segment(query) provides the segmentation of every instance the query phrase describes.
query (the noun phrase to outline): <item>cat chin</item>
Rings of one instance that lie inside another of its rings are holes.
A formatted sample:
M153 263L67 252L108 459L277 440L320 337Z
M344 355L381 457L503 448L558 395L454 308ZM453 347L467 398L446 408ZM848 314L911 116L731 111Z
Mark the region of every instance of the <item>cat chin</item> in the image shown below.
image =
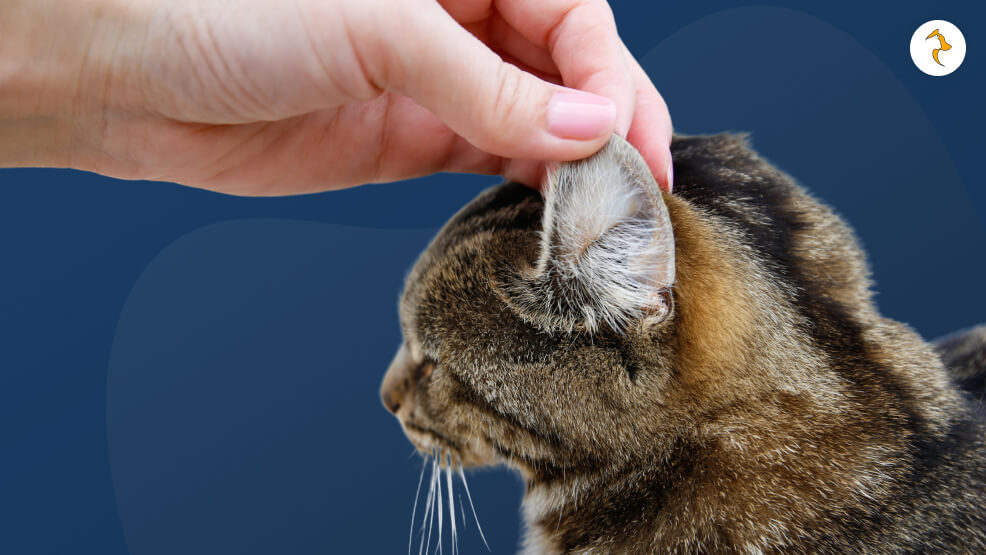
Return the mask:
M476 442L458 441L436 431L410 422L405 422L403 427L406 435L421 455L426 457L437 456L442 465L448 455L453 464L461 464L464 468L490 466L498 464L502 462L491 448L484 445L471 445Z

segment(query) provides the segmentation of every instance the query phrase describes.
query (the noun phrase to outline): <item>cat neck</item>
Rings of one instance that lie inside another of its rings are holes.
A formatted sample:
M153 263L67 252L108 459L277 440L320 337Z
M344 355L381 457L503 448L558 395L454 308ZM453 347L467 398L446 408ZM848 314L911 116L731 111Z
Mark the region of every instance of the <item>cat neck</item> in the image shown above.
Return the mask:
M528 480L523 505L523 512L528 526L525 541L525 553L631 552L654 543L667 523L667 508L681 502L674 486L682 481L674 478L690 471L693 464L685 449L674 447L673 452L658 458L662 463L642 467L638 464L579 472L568 471L541 475L538 480Z

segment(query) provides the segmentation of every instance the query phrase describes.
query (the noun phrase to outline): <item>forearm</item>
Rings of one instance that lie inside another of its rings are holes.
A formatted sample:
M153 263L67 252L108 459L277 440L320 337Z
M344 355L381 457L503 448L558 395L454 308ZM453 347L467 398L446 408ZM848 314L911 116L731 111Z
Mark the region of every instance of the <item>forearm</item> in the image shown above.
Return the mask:
M110 0L4 0L0 5L0 96L0 167L47 166L84 166L78 158L84 158L97 142L114 78L111 69L121 58L115 51L134 5Z

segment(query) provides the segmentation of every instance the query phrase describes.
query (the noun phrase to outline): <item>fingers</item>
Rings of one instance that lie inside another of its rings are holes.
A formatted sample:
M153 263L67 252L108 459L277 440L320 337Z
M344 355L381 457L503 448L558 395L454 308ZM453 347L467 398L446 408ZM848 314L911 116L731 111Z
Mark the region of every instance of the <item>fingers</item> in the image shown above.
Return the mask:
M672 122L666 103L646 73L628 50L623 46L624 53L633 79L636 107L627 137L628 141L638 149L661 188L669 192L673 190L673 163L670 150L670 145L673 134ZM544 171L544 164L528 160L514 160L504 163L504 176L511 180L533 185L537 184Z
M271 196L308 193L372 183L397 181L443 172L459 172L503 175L509 179L536 186L540 176L538 163L506 159L478 149L448 128L433 114L406 98L388 93L369 101L270 123L219 126L162 122L146 122L137 128L113 126L112 141L127 144L137 135L154 155L154 178L238 195ZM133 164L104 169L103 173L128 178L148 177L146 171L135 167L136 160Z
M559 71L551 55L545 47L534 44L516 30L498 14L492 14L486 26L488 33L486 43L499 53L504 53L528 66L542 73L549 73L560 77Z
M611 11L606 3L598 0L546 0L533 4L526 0L501 0L493 4L491 0L446 0L441 3L458 22L473 25L484 21L482 37L508 60L540 75L559 73L563 84L609 97L617 103L616 131L624 135L641 153L661 187L668 191L672 189L673 173L669 147L672 134L671 120L665 102L639 64L618 38ZM528 161L511 161L505 164L505 172L522 181L530 183L538 165Z
M625 54L633 79L636 97L636 110L626 139L639 150L661 187L671 193L673 186L673 175L671 154L669 149L673 132L671 119L666 103L642 68L629 51L624 47Z
M635 109L635 94L633 82L610 8L604 0L542 0L536 3L525 0L504 0L496 4L497 9L507 23L533 44L547 49L559 71L566 86L604 96L613 100L617 106L616 131L625 136L630 126Z
M415 3L412 13L405 13L398 28L392 29L396 42L388 53L391 57L385 62L389 70L384 73L385 87L408 97L435 114L450 128L480 149L502 157L555 160L569 160L588 156L605 144L617 120L617 109L610 99L553 85L506 63L461 26L436 4Z

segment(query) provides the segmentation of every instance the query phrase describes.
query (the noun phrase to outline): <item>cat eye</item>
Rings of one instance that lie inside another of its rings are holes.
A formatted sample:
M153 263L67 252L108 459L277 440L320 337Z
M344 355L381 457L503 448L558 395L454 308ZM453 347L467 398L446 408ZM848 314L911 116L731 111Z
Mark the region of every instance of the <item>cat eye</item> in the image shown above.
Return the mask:
M413 379L415 383L420 382L421 380L425 379L431 375L437 363L432 358L425 357L421 363L415 366L412 372Z

